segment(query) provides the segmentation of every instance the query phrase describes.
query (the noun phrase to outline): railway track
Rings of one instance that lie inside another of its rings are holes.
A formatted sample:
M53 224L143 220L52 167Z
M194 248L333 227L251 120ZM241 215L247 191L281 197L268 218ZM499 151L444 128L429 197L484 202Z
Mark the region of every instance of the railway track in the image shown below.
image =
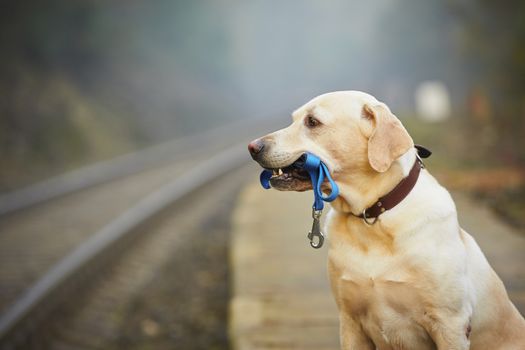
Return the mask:
M172 155L165 147L160 149L161 156L150 150L114 168L111 162L98 168L100 173L94 178L91 168L82 180L82 173L76 173L75 186L66 181L63 189L56 182L54 190L44 195L39 191L30 201L16 200L18 204L7 210L3 201L4 215L0 217L0 349L108 348L119 332L99 321L73 321L78 320L94 320L91 316L83 316L82 307L87 305L88 315L97 314L101 304L124 307L147 283L178 249L181 239L191 240L187 233L193 231L180 224L192 216L184 211L210 213L224 201L233 193L239 179L229 175L219 188L230 189L200 201L191 201L204 188L210 183L235 170L248 160L244 144L253 136L275 127L275 120L250 127L242 124L187 140L185 148L179 142ZM176 205L184 198L188 204L169 217L178 218L158 233L145 228L154 226L159 214ZM188 224L201 222L210 215L200 218L195 214ZM156 247L149 251L137 242ZM99 336L91 335L89 329L98 329ZM150 321L149 334L155 328ZM92 339L100 339L96 345Z
M46 348L62 350L83 349L141 349L145 348L164 349L228 349L226 326L229 287L227 265L229 213L239 187L248 172L243 168L216 180L194 192L182 202L165 209L152 220L138 228L135 239L118 258L114 260L104 272L97 275L95 285L74 298L69 305L63 305L60 321L45 330Z

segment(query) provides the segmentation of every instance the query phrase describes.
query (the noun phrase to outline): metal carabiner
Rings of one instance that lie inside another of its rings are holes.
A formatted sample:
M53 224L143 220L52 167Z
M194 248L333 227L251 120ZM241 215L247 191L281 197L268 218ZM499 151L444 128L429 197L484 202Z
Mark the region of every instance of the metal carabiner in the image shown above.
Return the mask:
M310 238L310 244L314 249L318 249L322 247L324 242L324 235L321 231L317 234L313 234L310 232L311 233L307 236ZM318 237L318 241L316 244L314 241L314 237L316 236Z
M314 207L312 210L312 214L313 222L311 231L309 232L307 236L310 240L310 244L313 248L317 249L321 248L324 242L324 235L321 231L320 226L320 219L322 214L322 210L316 210ZM318 238L317 243L315 241L315 237L317 237Z

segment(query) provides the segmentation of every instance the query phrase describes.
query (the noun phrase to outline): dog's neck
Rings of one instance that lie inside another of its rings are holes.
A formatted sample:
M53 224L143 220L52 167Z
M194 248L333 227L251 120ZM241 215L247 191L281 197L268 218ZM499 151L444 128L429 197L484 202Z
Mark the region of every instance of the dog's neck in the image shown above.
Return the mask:
M411 149L395 161L387 171L383 173L376 172L371 169L366 173L352 175L347 178L337 180L340 191L340 195L331 205L337 212L348 214L359 215L366 209L375 203L378 199L391 191L401 180L407 176L416 160L416 149Z

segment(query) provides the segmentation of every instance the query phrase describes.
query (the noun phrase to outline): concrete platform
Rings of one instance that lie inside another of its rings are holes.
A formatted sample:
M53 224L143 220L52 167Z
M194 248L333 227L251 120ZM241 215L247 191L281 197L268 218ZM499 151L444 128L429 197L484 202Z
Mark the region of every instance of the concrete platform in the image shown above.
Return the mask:
M263 190L258 183L252 183L242 191L233 218L233 227L231 251L231 263L233 274L232 299L230 307L230 337L233 350L262 350L313 349L334 350L339 349L338 327L338 314L330 292L326 268L327 244L318 250L310 248L306 235L312 225L310 217L312 193L287 193ZM525 237L500 221L490 210L462 194L454 194L462 226L476 238L492 265L505 282L511 297L523 314L525 310Z

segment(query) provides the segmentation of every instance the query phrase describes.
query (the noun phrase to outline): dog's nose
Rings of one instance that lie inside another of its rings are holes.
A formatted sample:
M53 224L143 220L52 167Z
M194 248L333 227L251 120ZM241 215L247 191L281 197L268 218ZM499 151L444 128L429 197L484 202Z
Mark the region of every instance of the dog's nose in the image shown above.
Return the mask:
M248 144L248 149L252 157L253 158L257 156L264 148L264 142L259 139L253 141Z

